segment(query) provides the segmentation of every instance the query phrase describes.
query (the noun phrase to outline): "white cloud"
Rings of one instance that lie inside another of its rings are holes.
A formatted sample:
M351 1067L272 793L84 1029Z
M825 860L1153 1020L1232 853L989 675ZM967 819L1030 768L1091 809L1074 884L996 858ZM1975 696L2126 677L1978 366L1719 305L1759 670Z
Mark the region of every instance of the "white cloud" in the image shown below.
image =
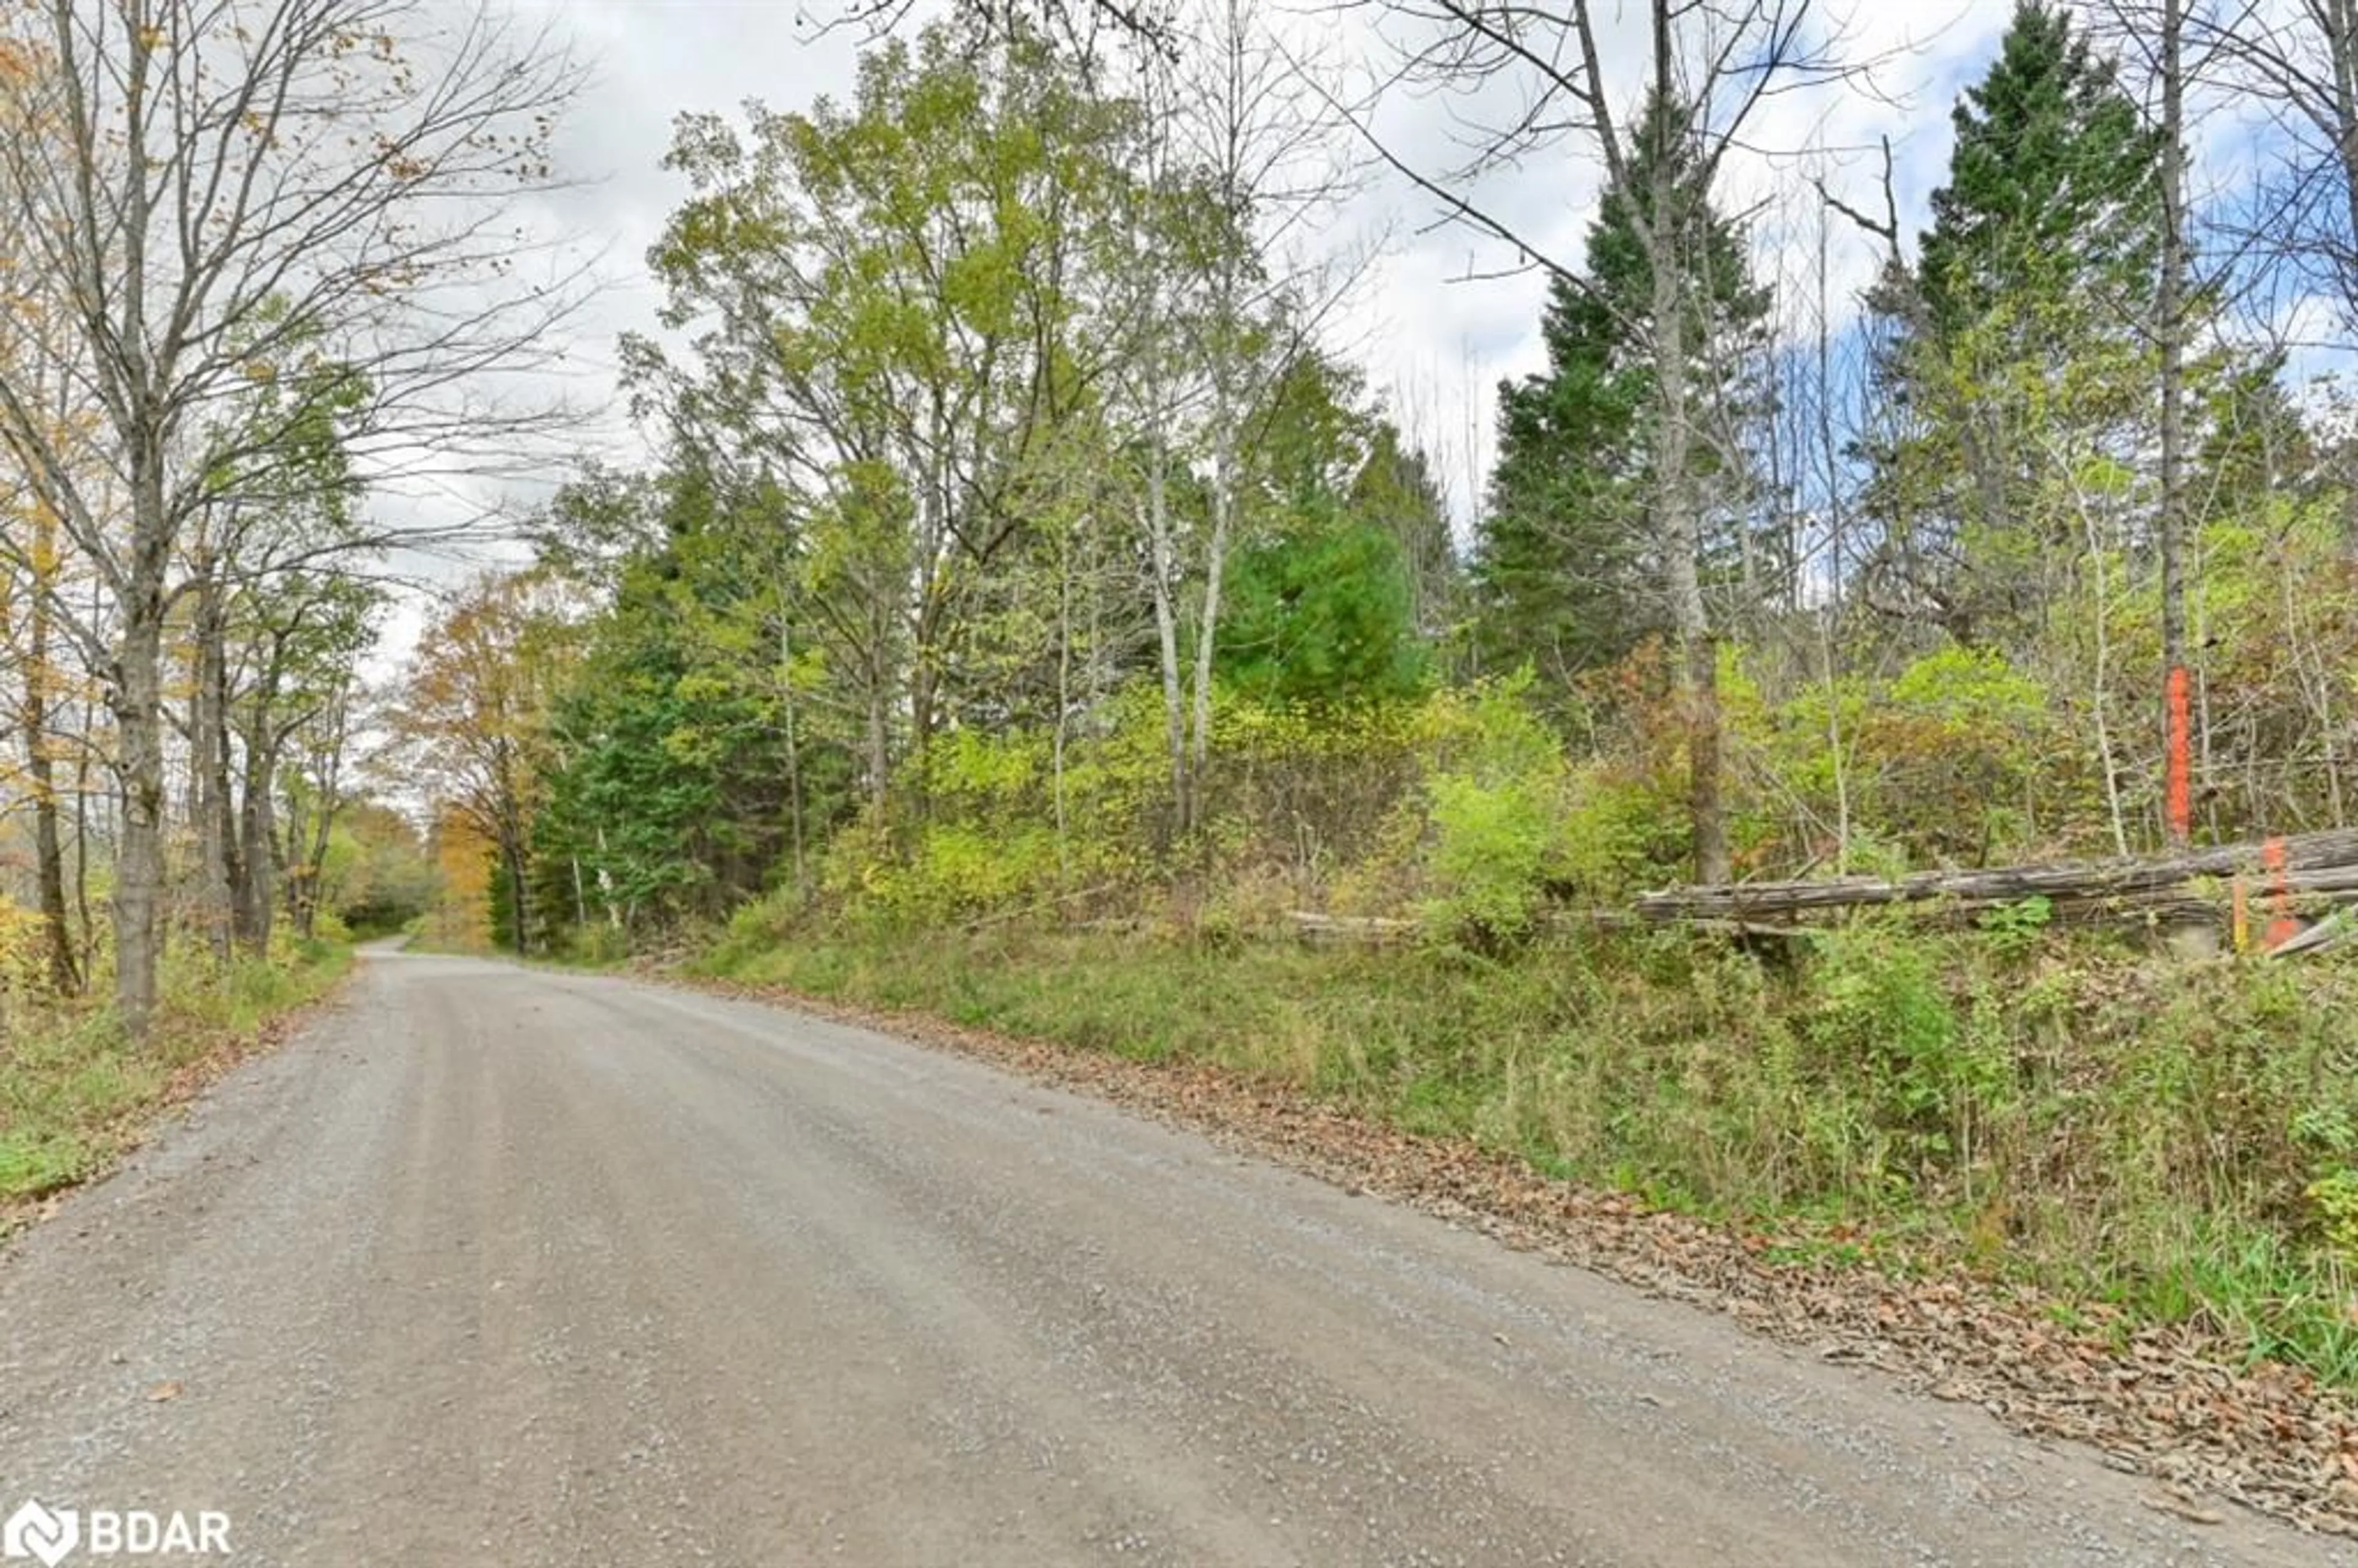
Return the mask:
M540 205L529 221L585 236L602 251L606 287L575 324L568 357L583 371L583 385L611 398L616 334L651 328L661 298L643 259L687 185L659 167L680 112L736 113L748 99L789 110L850 91L859 39L847 30L814 37L793 5L746 0L549 0L520 8L526 19L545 19L593 58L595 79L557 145L561 170L579 183ZM1434 201L1398 177L1379 177L1337 229L1349 237L1387 227L1395 236L1339 333L1367 366L1370 382L1434 453L1459 507L1469 507L1490 454L1493 393L1498 381L1539 368L1541 274L1514 271L1508 249L1459 225L1433 226ZM1878 97L1842 88L1778 99L1764 108L1751 140L1766 150L1828 146L1827 178L1859 206L1879 207L1879 161L1868 150L1891 138L1903 223L1911 234L1945 167L1955 90L1983 70L2012 0L1949 0L1936 7L1902 0L1855 0L1833 9L1855 57L1877 60ZM1592 156L1573 142L1486 178L1473 192L1554 259L1576 259L1600 183ZM1380 132L1396 155L1436 175L1464 160L1459 122L1510 107L1503 95L1478 101L1401 97L1386 103ZM1727 170L1726 195L1736 205L1792 191L1796 173L1790 160L1747 156ZM1845 232L1834 259L1833 297L1847 299L1871 277L1876 259L1865 240ZM641 454L616 399L584 438L586 451L625 462ZM1607 45L1617 71L1636 89L1638 7L1630 6ZM1376 41L1366 14L1345 23L1345 51Z
M1768 98L1754 114L1717 190L1724 211L1751 213L1763 277L1805 280L1815 294L1818 203L1803 177L1821 174L1836 195L1866 212L1882 211L1882 149L1887 141L1902 232L1911 244L1931 191L1942 181L1953 136L1949 113L1958 90L1983 72L2012 11L2012 0L1947 0L1940 6L1854 0L1821 8L1820 25L1845 59L1868 68L1864 80ZM1368 357L1375 384L1441 390L1446 406L1429 414L1423 437L1470 449L1445 464L1463 527L1491 458L1496 385L1543 365L1538 321L1546 285L1539 270L1501 276L1523 259L1510 244L1462 222L1431 226L1446 203L1395 176L1374 198L1402 215L1401 227L1426 231L1393 252L1371 293L1378 351ZM1553 265L1578 265L1604 178L1593 144L1574 133L1535 149L1514 166L1451 188ZM1531 81L1501 78L1456 95L1390 93L1374 124L1389 153L1431 179L1466 163L1478 131L1514 120L1530 102ZM1839 220L1829 236L1826 297L1847 320L1882 261L1879 244ZM1627 83L1618 110L1633 114L1648 78L1642 7L1625 6L1602 40L1608 82Z

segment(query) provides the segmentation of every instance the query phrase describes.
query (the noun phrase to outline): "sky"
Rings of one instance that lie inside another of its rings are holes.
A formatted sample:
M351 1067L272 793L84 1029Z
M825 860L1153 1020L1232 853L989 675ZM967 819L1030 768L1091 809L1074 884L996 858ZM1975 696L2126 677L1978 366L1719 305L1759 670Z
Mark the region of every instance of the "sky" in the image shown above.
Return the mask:
M850 31L814 29L834 0L521 0L517 19L545 26L581 53L592 78L556 143L559 172L571 182L525 217L538 229L574 235L596 256L600 287L573 323L566 358L577 370L568 395L600 413L583 426L582 452L627 466L644 451L614 391L615 338L624 330L652 330L660 298L644 257L687 186L660 165L681 112L738 113L752 99L784 111L849 92L861 41ZM1380 248L1327 333L1332 346L1365 367L1372 392L1430 453L1465 529L1488 465L1497 384L1540 369L1543 275L1496 239L1440 220L1436 202L1408 180L1375 167L1322 237L1338 249ZM1881 141L1888 137L1903 228L1912 235L1947 168L1951 103L1993 56L2013 0L1822 0L1816 10L1851 59L1874 63L1870 82L1772 100L1758 118L1722 186L1724 202L1736 211L1796 189L1806 169L1790 152L1820 147L1814 168L1858 207L1880 210ZM1462 187L1554 260L1576 261L1599 187L1595 159L1575 145L1554 147ZM1387 148L1430 177L1444 177L1464 159L1464 127L1513 111L1513 87L1496 82L1472 97L1386 95L1373 123ZM1274 26L1305 52L1323 53L1337 82L1356 82L1398 37L1357 11L1278 14ZM1825 293L1837 310L1851 309L1878 259L1866 237L1836 226ZM1638 85L1643 6L1623 0L1602 45L1613 75ZM1815 289L1816 240L1792 233L1793 250L1761 261ZM396 660L414 640L423 611L412 604L395 622L381 656ZM1774 253L1779 221L1763 216L1761 249Z

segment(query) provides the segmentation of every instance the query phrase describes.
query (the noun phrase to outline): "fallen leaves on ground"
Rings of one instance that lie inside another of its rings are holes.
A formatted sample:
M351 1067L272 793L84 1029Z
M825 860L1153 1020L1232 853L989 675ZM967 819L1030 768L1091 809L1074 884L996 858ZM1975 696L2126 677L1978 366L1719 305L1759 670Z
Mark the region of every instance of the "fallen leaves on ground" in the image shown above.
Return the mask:
M2090 1444L2113 1466L2162 1484L2151 1506L2199 1523L2215 1518L2212 1500L2233 1500L2316 1530L2358 1538L2358 1401L2300 1369L2269 1362L2245 1368L2238 1346L2224 1336L2189 1325L2144 1325L2117 1344L2060 1325L2061 1301L1959 1271L1903 1278L1862 1261L1776 1261L1776 1239L1650 1208L1631 1195L1560 1182L1462 1140L1417 1137L1281 1086L1194 1064L1149 1064L954 1025L928 1015L875 1012L773 987L685 978L659 977L713 993L774 1001L837 1021L876 1026L1197 1130L1231 1147L1275 1159L1345 1188L1410 1204L1516 1248L1597 1271L1658 1296L1726 1313L1747 1329L1837 1363L1875 1368L1910 1390L1981 1408L2018 1433Z

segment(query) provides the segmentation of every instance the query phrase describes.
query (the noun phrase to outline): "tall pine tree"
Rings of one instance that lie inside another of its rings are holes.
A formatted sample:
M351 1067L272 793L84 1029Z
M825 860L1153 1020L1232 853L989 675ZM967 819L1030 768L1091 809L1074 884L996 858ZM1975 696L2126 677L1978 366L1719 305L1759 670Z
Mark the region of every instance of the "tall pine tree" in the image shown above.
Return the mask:
M1870 301L1888 320L1879 372L1893 425L1866 449L1871 470L1866 509L1885 529L1873 584L1884 607L1936 622L1961 642L2003 641L2041 617L2082 542L2074 535L2068 491L2104 459L2125 464L2148 445L2154 387L2147 341L2161 229L2158 137L2066 11L2043 0L2021 0L1989 73L1957 103L1950 181L1931 198L1932 221L1913 269L1893 268Z
M1612 662L1670 623L1647 508L1655 490L1649 417L1654 405L1650 320L1654 297L1652 267L1631 219L1654 217L1654 149L1673 159L1671 225L1687 268L1689 376L1704 438L1692 448L1696 492L1714 500L1704 518L1704 565L1724 589L1739 577L1757 509L1741 434L1761 398L1759 367L1771 297L1751 278L1745 232L1712 206L1709 171L1693 165L1691 137L1657 132L1675 105L1649 103L1627 183L1607 189L1586 238L1584 273L1553 278L1542 325L1548 368L1500 388L1499 451L1471 564L1476 658L1486 670L1533 665L1546 686L1558 688L1582 671Z

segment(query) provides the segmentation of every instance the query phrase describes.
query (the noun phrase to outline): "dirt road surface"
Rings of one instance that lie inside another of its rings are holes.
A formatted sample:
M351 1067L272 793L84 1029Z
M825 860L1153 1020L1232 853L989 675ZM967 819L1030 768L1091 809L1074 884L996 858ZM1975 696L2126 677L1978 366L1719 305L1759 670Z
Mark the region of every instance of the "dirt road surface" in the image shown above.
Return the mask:
M2350 1547L2234 1510L2206 1525L2162 1510L2155 1484L2007 1435L1976 1410L1905 1397L1872 1373L1823 1364L1696 1313L964 1059L776 1010L627 982L397 953L373 956L347 1000L281 1053L241 1069L116 1178L77 1195L0 1256L0 1515L30 1496L55 1509L228 1512L235 1563L324 1568L632 1565L2163 1565L2350 1563Z

